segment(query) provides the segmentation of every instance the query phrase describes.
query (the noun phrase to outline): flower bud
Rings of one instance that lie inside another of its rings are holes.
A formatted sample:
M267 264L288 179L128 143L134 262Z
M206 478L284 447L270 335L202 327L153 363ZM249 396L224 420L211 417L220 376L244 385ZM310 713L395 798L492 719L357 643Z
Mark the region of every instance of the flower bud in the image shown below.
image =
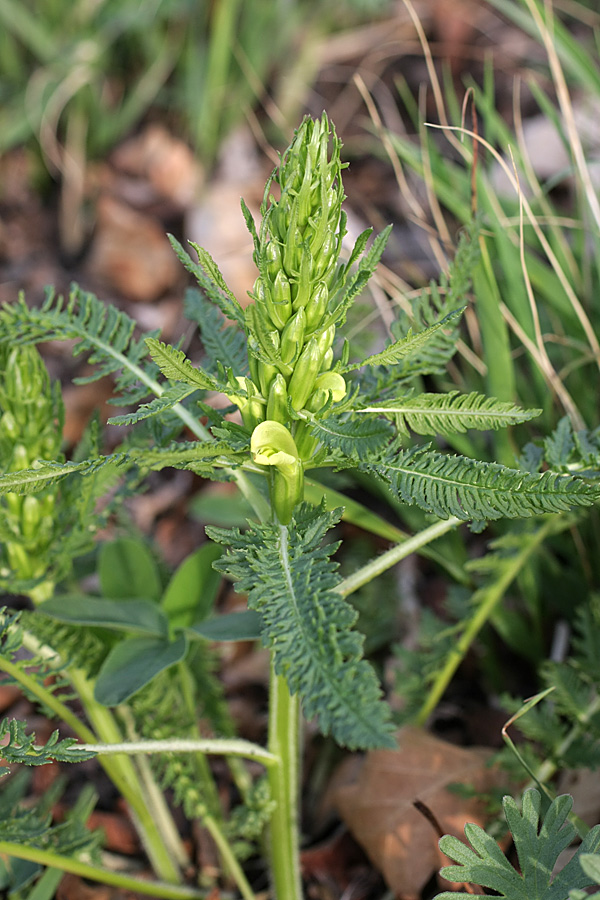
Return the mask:
M3 431L8 438L13 441L17 439L19 435L19 429L15 418L10 411L6 411L0 419L0 431Z
M268 395L272 381L278 372L277 367L263 363L262 361L258 361L258 366L257 366L260 391L264 399L268 396Z
M267 420L271 420L279 422L284 422L288 419L287 406L287 400L288 396L286 384L284 377L279 372L273 379L270 388L267 401L266 416Z
M271 239L265 248L264 253L267 271L270 280L273 281L278 273L282 268L282 256L280 247L276 240Z
M301 409L312 392L316 378L319 372L324 353L320 348L318 341L314 336L306 345L295 365L288 387L288 392L293 406L296 411Z
M27 540L31 540L36 537L41 519L41 510L39 501L35 496L27 495L24 499L21 515L21 528L22 534Z
M270 302L268 306L269 313L272 320L276 327L280 330L284 328L292 313L292 308L290 284L281 268L276 275L270 291Z
M334 356L332 348L329 348L324 355L320 370L320 371L324 373L329 371L333 363L333 358Z
M313 457L319 445L318 439L314 437L310 431L309 423L305 422L298 422L296 426L296 430L294 438L301 460L308 463Z
M295 289L293 300L293 310L295 311L306 306L310 299L311 295L311 279L310 272L312 265L312 257L305 248L300 261L298 280Z
M315 385L315 391L322 390L331 393L333 402L339 402L346 396L347 390L345 379L339 373L331 372L326 372L321 374L316 378Z
M305 308L306 312L307 327L312 330L317 328L321 322L327 309L328 299L329 295L327 287L324 282L320 281L315 287L311 297Z
M286 364L290 364L297 359L303 347L306 324L306 314L304 309L300 308L289 320L282 333L281 338L281 359Z

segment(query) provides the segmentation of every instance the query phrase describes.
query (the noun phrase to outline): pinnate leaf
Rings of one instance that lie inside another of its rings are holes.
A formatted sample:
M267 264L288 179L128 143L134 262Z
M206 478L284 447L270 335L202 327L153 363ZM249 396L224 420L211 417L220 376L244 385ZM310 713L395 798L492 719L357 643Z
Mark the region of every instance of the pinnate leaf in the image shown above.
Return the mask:
M409 395L389 400L380 405L376 404L356 411L361 414L378 414L394 418L401 432L408 433L408 428L419 435L448 435L465 432L469 429L489 430L523 422L540 415L541 409L524 410L510 402L502 401L474 392L463 395L457 391L451 391L445 394L421 393L414 397Z
M331 733L338 742L350 747L393 746L389 708L379 700L381 692L374 671L362 657L363 637L351 629L357 614L335 590L339 580L330 557L337 545L322 546L324 535L338 521L340 510L329 512L302 505L289 526L274 523L252 524L243 535L238 529L206 529L211 538L227 546L226 555L214 566L235 580L237 590L248 593L248 606L262 616L262 640L272 650L276 672L286 677L291 692L300 694L307 717L317 717L323 734Z

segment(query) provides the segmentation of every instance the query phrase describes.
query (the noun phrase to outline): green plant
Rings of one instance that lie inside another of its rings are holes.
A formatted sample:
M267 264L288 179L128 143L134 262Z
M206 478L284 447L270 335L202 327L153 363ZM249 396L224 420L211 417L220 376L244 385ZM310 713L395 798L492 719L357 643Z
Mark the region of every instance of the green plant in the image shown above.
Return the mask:
M440 840L440 850L459 864L442 868L441 875L451 881L466 882L493 889L500 897L512 900L571 900L588 895L580 889L598 882L598 850L600 846L600 825L590 830L569 862L555 875L555 869L559 856L572 842L576 832L574 826L567 820L573 801L569 795L558 796L541 815L542 797L538 791L530 790L524 793L521 812L512 797L505 797L503 802L504 812L516 850L520 872L511 865L496 842L479 826L471 824L465 825L465 834L471 845L467 846L457 838L447 835ZM436 896L436 900L472 897L472 892L442 892Z
M442 371L454 352L472 257L472 235L466 234L443 292L424 293L412 318L400 314L391 345L356 363L342 331L348 311L382 256L389 228L368 247L370 230L361 234L347 260L341 258L345 230L340 143L325 114L320 120L304 119L266 188L258 228L244 205L243 210L253 241L258 277L245 311L227 287L214 261L199 247L197 263L173 240L174 249L202 289L187 296L186 313L201 324L206 356L201 367L151 333L134 339L134 321L76 288L67 299L49 294L41 308L29 308L22 298L0 312L0 343L11 343L12 365L18 372L35 352L30 346L46 340L73 340L76 354L86 352L98 375L114 374L118 405L134 408L110 421L134 427L116 451L104 457L96 449L67 461L14 450L32 442L30 433L11 430L5 449L8 473L0 477L0 491L8 503L51 496L57 509L72 490L95 492L103 475L125 474L131 490L146 473L169 467L188 469L206 478L234 480L254 512L245 530L210 527L207 534L224 549L214 565L248 595L249 613L205 621L211 606L210 585L198 593L195 578L207 578L206 558L179 576L189 589L163 588L143 550L122 544L111 552L135 577L113 576L114 562L99 565L102 596L90 598L64 588L48 565L27 569L35 611L19 625L22 643L53 659L82 700L93 734L23 661L4 661L3 669L66 721L89 749L96 752L134 810L145 790L152 801L140 826L154 867L164 880L178 881L181 851L156 781L171 785L189 815L202 817L221 853L224 867L246 899L254 896L233 849L238 837L256 836L266 822L271 875L278 900L297 900L301 893L298 848L299 737L300 707L340 744L361 749L395 746L391 716L370 663L363 658L363 637L352 628L357 615L344 598L401 559L468 521L480 529L487 520L541 516L550 524L573 507L593 505L600 493L594 478L551 471L540 473L444 453L410 436L460 433L466 428L492 429L527 421L537 413L472 392L462 395L418 391L421 377ZM257 636L272 653L268 749L231 738L207 739L198 734L195 722L207 652L204 640ZM429 517L411 538L390 530L390 525L304 473L327 468L361 473L376 480L395 503L418 506ZM343 516L396 539L396 545L342 581L331 558L337 545L323 542ZM227 756L249 816L237 836L223 819L205 757L212 752ZM267 781L252 787L238 757L258 759L266 768ZM179 755L154 773L136 754L166 751ZM28 544L22 519L17 519L10 538L35 558L47 549ZM232 403L223 412L205 401L210 390L224 394ZM146 709L154 708L162 735L149 735L144 724ZM94 647L84 654L74 652L73 634L87 635ZM32 403L37 415L48 416L48 400ZM38 377L37 397L48 396L49 383ZM173 734L173 711L184 725L184 734ZM185 425L196 440L177 439ZM159 851L174 848L168 859Z

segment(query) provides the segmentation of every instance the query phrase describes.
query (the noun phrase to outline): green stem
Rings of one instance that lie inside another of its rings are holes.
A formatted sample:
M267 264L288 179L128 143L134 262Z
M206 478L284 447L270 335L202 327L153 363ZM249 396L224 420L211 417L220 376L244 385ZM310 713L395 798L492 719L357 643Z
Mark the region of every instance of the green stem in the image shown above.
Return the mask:
M473 599L477 609L448 655L444 666L437 676L416 718L417 724L423 726L437 705L474 640L481 629L489 619L508 588L530 557L551 532L555 531L557 526L556 517L550 517L537 531L525 541L523 549L508 561L497 581L477 591Z
M299 857L299 731L300 713L298 697L290 694L285 677L276 674L271 662L269 726L269 750L278 759L278 764L269 768L268 775L272 798L277 804L269 825L269 852L274 893L276 900L301 900L302 896Z
M149 803L149 798L141 785L139 775L131 759L125 756L101 760L103 767L132 810L144 848L155 872L162 879L170 883L176 884L181 881L181 875L169 852L160 828L158 817L156 821L153 815L155 811ZM101 705L94 699L92 685L80 670L71 669L68 673L69 678L84 706L86 713L102 742L111 743L121 742L122 736L113 715L109 709Z
M31 861L47 867L59 869L93 881L115 886L125 890L167 900L205 900L206 894L187 886L150 882L79 861L69 856L63 856L52 851L9 841L0 841L0 854L4 854L17 858Z
M148 797L148 806L153 809L153 816L158 825L166 848L179 867L185 869L189 864L189 856L185 849L183 842L176 827L165 797L158 785L147 759L139 755L134 762L142 785ZM136 736L133 717L129 708L122 705L119 710L120 716L124 723L128 736L132 741Z
M96 743L96 735L75 716L73 712L50 691L45 688L19 667L4 657L0 656L0 671L3 671L20 684L26 692L34 696L43 705L50 709L57 719L63 722L82 740L89 743Z
M346 596L368 583L406 557L437 538L461 524L461 520L456 517L450 517L449 519L440 521L412 537L408 538L372 560L345 579L337 587L337 591Z
M211 835L219 851L225 870L235 881L244 900L256 900L256 896L249 883L239 863L236 858L229 842L225 835L221 826L214 816L208 814L203 817L203 823L208 831Z
M242 739L176 739L133 741L118 743L84 743L77 748L104 755L120 754L127 755L163 753L199 753L240 757L254 760L269 768L277 765L278 761L274 754L258 745Z

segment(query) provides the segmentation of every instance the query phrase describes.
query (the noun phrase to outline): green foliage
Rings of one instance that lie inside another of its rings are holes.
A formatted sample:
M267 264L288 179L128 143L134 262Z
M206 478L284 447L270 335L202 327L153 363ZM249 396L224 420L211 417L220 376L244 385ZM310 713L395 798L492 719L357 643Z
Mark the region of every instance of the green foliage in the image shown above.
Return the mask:
M210 536L227 547L224 557L216 566L235 581L237 590L248 592L249 606L261 614L263 643L272 650L276 672L285 675L292 693L299 693L307 717L317 716L322 732L331 734L341 743L354 747L395 746L390 734L389 711L380 699L380 691L374 673L362 656L362 638L350 629L357 615L336 592L337 579L330 557L336 545L322 546L323 537L339 518L339 511L330 513L302 506L290 525L253 525L243 534L237 530L209 529Z
M408 436L410 430L420 435L449 435L455 433L463 433L471 429L486 430L499 428L527 421L540 414L541 410L524 410L509 402L496 400L477 393L461 394L457 391L450 391L444 395L424 392L415 397L409 391L403 396L387 400L381 406L365 408L356 412L369 413L378 413L393 418L400 432Z
M35 734L26 734L26 723L13 719L4 718L0 723L0 739L2 743L3 760L9 764L23 764L31 766L43 765L53 761L60 762L74 763L93 758L95 754L84 750L78 749L76 740L70 737L59 741L59 732L55 730L44 745L35 744ZM10 773L10 767L2 765L0 769L0 776Z
M77 383L87 383L108 375L115 375L116 390L122 394L111 401L125 406L137 402L149 393L157 367L143 362L147 352L145 338L156 336L151 332L134 339L135 321L112 306L107 306L92 294L81 290L75 286L66 300L50 291L41 307L30 309L22 296L15 304L5 304L0 313L0 343L8 342L19 345L52 340L75 340L73 354L90 353L88 361L98 367L89 376L77 379Z
M575 505L589 506L599 498L599 489L594 486L588 486L576 478L551 472L534 475L493 463L486 463L461 457L446 455L421 447L404 450L395 445L375 462L358 466L382 479L402 502L410 504L415 503L428 512L432 512L443 518L453 515L461 519L490 520L506 517L516 518L568 510Z
M570 890L583 888L591 883L590 876L584 872L578 857L584 854L597 853L600 848L600 825L591 829L582 842L576 854L556 876L552 874L561 852L569 846L575 836L575 828L566 820L574 802L569 795L557 797L542 817L540 813L542 798L537 790L529 790L523 795L522 812L511 797L505 797L503 803L504 813L517 851L520 873L510 864L496 842L479 826L472 824L465 825L465 834L472 847L467 846L455 837L447 835L440 840L440 850L460 864L443 867L441 874L450 881L466 882L490 888L507 900L568 900ZM465 900L473 894L462 892L444 892L436 896L436 900Z
M360 368L365 365L371 366L376 365L389 366L399 363L403 360L420 354L423 349L436 335L439 330L449 326L451 322L462 314L462 309L448 313L443 319L414 334L410 328L407 333L382 351L367 358L361 362L348 367L342 367L341 371L345 372Z

